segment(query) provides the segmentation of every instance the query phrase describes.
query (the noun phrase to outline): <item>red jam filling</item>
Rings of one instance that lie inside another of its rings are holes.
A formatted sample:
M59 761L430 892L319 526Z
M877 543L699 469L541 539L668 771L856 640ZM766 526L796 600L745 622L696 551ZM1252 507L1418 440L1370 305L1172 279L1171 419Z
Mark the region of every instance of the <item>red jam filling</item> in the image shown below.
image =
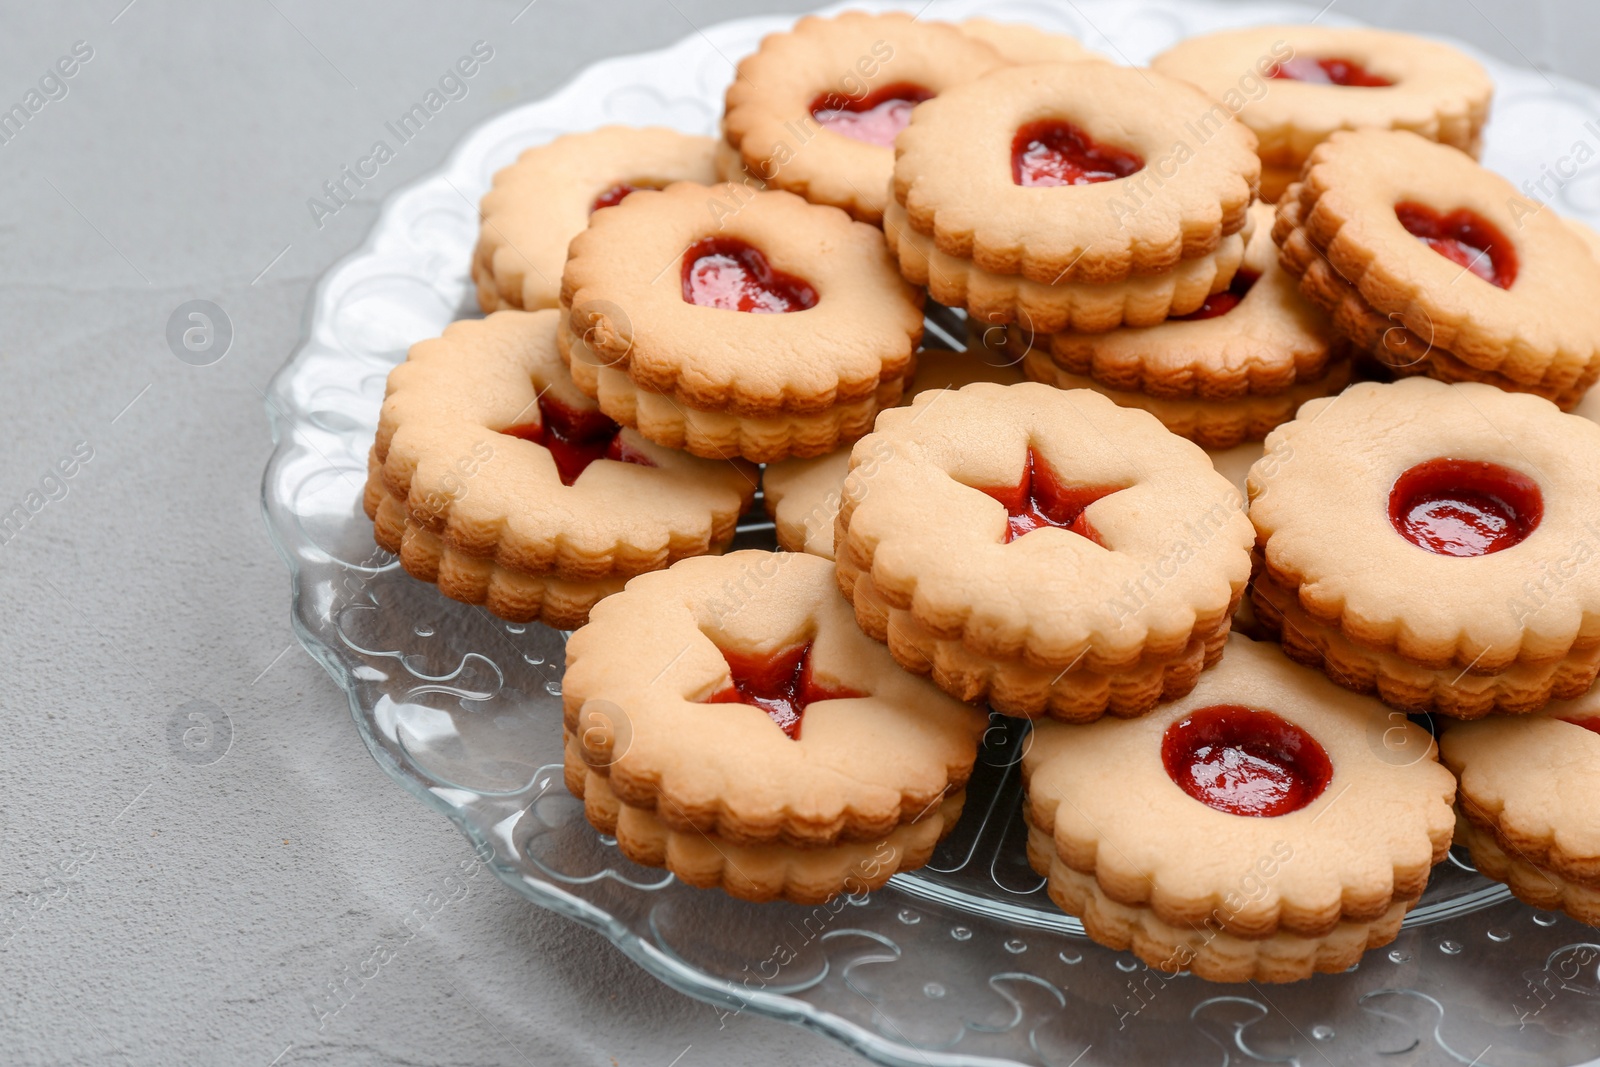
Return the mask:
M1495 225L1469 209L1459 209L1448 214L1442 214L1427 206L1411 202L1403 202L1395 206L1396 216L1406 230L1436 252L1482 279L1503 289L1509 289L1517 278L1518 262L1514 245Z
M1014 136L1012 150L1012 168L1015 185L1031 187L1044 187L1088 184L1126 177L1141 169L1145 162L1137 154L1115 147L1097 143L1081 128L1062 120L1042 120L1023 125Z
M1009 517L1006 544L1034 530L1049 527L1063 528L1102 545L1100 537L1087 520L1086 509L1096 501L1125 488L1119 486L1097 487L1076 487L1064 485L1036 452L1030 448L1021 481L1015 487L987 488L981 490L1006 506Z
M1391 80L1371 73L1357 61L1341 58L1328 58L1294 57L1277 66L1270 75L1273 79L1298 81L1307 83L1351 87L1387 87L1394 84Z
M645 189L654 189L654 186L624 182L620 182L598 196L593 203L590 210L591 214L601 209L618 205L631 193Z
M1210 295L1198 310L1187 314L1173 317L1181 321L1192 321L1216 318L1225 315L1235 309L1242 301L1259 278L1256 272L1241 269L1236 272L1232 281L1227 289Z
M916 104L932 98L934 93L914 83L898 83L882 87L858 99L838 93L824 93L813 101L810 110L812 115L822 126L849 138L878 146L892 147L899 132L909 124L912 110Z
M655 465L648 457L625 444L620 437L621 427L597 410L575 411L542 394L537 401L541 418L538 424L523 424L503 429L502 433L542 445L550 452L562 484L570 486L589 465L601 458L650 467Z
M1271 712L1234 705L1217 705L1198 709L1167 728L1162 741L1162 762L1171 780L1193 798L1210 807L1229 814L1258 817L1272 817L1300 810L1323 793L1332 777L1332 764L1321 745L1301 728Z
M731 684L708 698L706 703L742 703L760 708L793 740L799 739L802 717L808 705L819 701L860 697L864 694L845 688L827 688L816 683L811 673L810 656L812 646L810 642L769 656L748 655L722 650L730 670Z
M701 306L753 313L780 313L800 311L813 307L817 301L816 291L805 281L772 268L761 251L734 237L710 237L695 243L684 253L682 283L684 301Z
M1441 458L1424 462L1405 471L1394 483L1389 498L1389 519L1398 532L1414 544L1436 554L1458 557L1481 556L1515 546L1535 530L1542 517L1542 494L1531 477L1492 463Z
M1600 717L1593 717L1584 719L1562 719L1562 721L1578 726L1595 733L1600 733Z

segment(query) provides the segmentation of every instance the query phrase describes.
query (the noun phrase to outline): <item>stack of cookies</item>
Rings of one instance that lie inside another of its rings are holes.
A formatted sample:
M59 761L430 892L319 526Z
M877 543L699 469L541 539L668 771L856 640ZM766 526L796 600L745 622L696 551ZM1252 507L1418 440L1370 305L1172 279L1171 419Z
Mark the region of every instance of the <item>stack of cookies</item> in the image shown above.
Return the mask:
M1600 735L1600 570L1600 425L1565 413L1600 375L1600 264L1583 235L1474 163L1491 88L1477 65L1444 46L1365 31L1269 28L1181 43L1144 72L1108 64L1069 39L1013 25L852 13L801 20L741 63L717 139L613 126L534 147L493 180L471 269L486 317L416 346L390 377L365 495L378 542L445 594L511 618L573 629L563 690L566 784L627 858L745 899L822 903L924 864L959 819L989 712L1035 723L1024 759L1029 858L1054 900L1100 942L1215 981L1288 981L1347 967L1394 936L1455 834L1482 869L1525 899L1600 923ZM968 352L921 350L928 295L968 316ZM727 551L761 479L781 552ZM1285 654L1234 633L1248 607ZM1447 772L1429 733L1401 712L1453 719L1442 735ZM1356 355L1401 381L1351 383Z

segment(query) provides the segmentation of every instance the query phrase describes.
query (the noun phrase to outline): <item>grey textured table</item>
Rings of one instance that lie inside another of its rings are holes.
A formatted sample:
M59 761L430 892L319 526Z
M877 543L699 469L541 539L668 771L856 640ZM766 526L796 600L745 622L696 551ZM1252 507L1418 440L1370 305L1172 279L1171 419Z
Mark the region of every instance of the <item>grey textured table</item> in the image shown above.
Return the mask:
M14 1063L560 1063L650 1065L853 1063L851 1053L795 1028L720 1012L661 988L596 935L523 902L473 865L463 837L386 779L361 747L340 692L289 632L287 574L267 541L256 498L269 443L260 390L296 344L313 281L362 240L383 197L438 164L464 130L506 106L544 94L595 58L659 47L724 17L793 9L794 0L522 0L354 5L268 0L221 5L154 0L35 5L10 0L0 35L0 110L41 94L21 131L0 124L0 287L0 515L22 505L26 520L0 528L0 705L9 734L0 750L0 1059ZM1451 33L1512 61L1588 77L1600 10L1579 0L1343 0L1338 11L1382 25ZM466 88L337 212L316 219L306 204L478 40L494 52ZM174 359L165 335L170 314L196 297L220 303L234 326L231 351L207 368Z

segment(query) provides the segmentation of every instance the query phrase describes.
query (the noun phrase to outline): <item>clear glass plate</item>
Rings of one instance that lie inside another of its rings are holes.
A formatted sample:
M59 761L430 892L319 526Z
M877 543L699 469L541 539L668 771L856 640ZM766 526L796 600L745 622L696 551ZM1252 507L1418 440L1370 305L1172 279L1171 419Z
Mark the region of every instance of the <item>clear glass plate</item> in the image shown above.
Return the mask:
M714 1004L802 1022L884 1063L1150 1064L1233 1063L1571 1065L1600 1054L1600 932L1520 905L1457 858L1441 866L1398 940L1348 972L1281 987L1227 986L1154 973L1133 957L1096 946L1049 902L1024 856L1016 724L997 719L988 735L963 820L926 869L895 878L885 890L815 908L746 904L632 864L592 829L562 785L559 718L564 634L540 626L508 624L411 579L375 543L359 502L386 375L412 343L477 310L466 270L477 229L476 204L495 170L554 134L622 121L713 134L732 63L786 21L767 18L721 23L664 51L598 62L553 96L506 112L470 133L444 170L392 196L365 247L321 280L308 316L307 340L274 381L267 397L276 443L262 486L267 524L292 573L294 624L303 643L348 692L355 721L373 756L395 779L462 829L503 881L530 899L598 929L660 980ZM1232 25L1306 19L1309 9L1284 5L1083 0L1060 7L1038 0L946 0L935 14L948 20L978 14L1066 31L1129 62L1141 62L1180 37ZM1484 58L1500 88L1485 161L1521 184L1595 136L1583 124L1600 120L1600 92ZM1555 206L1597 221L1600 168L1563 184ZM959 346L960 315L935 309L929 335ZM741 540L771 545L770 524L750 521Z

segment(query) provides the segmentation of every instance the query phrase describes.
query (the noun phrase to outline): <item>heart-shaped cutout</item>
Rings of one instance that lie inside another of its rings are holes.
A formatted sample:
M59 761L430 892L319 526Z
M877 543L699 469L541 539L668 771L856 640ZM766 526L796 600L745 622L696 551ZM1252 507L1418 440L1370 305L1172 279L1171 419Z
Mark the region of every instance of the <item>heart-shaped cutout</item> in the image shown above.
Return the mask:
M1016 131L1012 147L1012 169L1015 184L1028 187L1043 187L1090 184L1126 177L1142 169L1144 162L1140 156L1130 151L1097 142L1076 125L1060 120L1043 120L1025 124Z
M819 95L809 108L813 118L824 127L851 139L888 148L893 146L898 133L908 125L915 105L932 98L934 93L914 83L897 83L880 88L859 98L832 92Z
M1356 60L1340 57L1317 58L1296 56L1276 66L1270 75L1273 79L1298 81L1303 83L1348 87L1361 87L1372 88L1393 86L1394 81L1372 73Z
M1420 203L1402 202L1395 206L1396 217L1406 230L1436 252L1482 279L1503 289L1509 289L1517 278L1518 262L1514 245L1495 225L1469 209L1459 209L1446 214Z
M774 269L760 250L736 238L711 236L690 246L683 259L682 291L685 302L711 308L756 313L783 313L801 311L813 307L818 300L816 291L804 280Z

